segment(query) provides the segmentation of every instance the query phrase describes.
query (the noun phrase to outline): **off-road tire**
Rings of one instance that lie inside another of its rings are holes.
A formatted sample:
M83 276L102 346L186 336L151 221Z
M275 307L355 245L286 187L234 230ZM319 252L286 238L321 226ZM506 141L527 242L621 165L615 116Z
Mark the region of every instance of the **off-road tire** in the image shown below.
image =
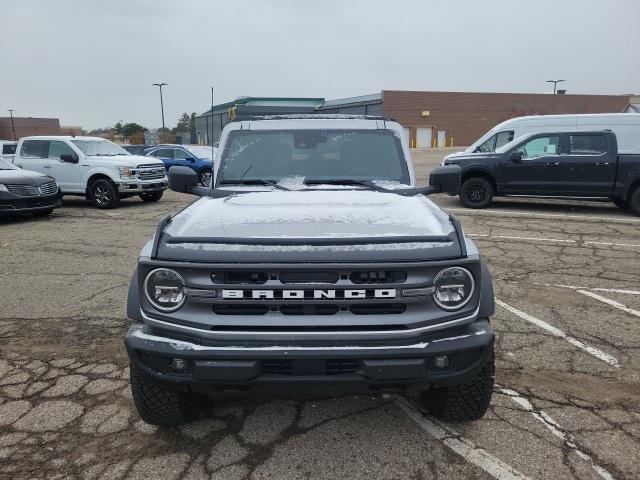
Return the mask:
M468 208L472 208L476 209L485 208L490 205L494 194L494 189L490 181L481 177L473 177L464 181L461 186L459 197L463 205Z
M130 374L131 388L135 405L140 416L146 423L157 425L178 425L194 420L197 416L199 408L196 395L170 388L147 379L135 366L130 365Z
M640 216L640 187L636 187L636 188L631 194L628 202L629 206L635 214Z
M163 195L163 191L156 191L152 192L145 192L140 194L139 196L143 202L155 202L159 201L162 197Z
M212 172L210 169L206 168L207 169L202 169L198 174L199 183L204 186L206 187L210 187L211 186L212 178Z
M453 386L434 389L422 393L422 397L429 411L435 417L447 421L470 421L477 420L483 417L490 403L494 385L494 376L495 370L493 349L488 359L477 377L464 383Z
M115 208L119 205L120 201L119 193L115 184L109 180L103 178L99 178L90 184L88 190L88 197L97 208L104 209L111 209Z

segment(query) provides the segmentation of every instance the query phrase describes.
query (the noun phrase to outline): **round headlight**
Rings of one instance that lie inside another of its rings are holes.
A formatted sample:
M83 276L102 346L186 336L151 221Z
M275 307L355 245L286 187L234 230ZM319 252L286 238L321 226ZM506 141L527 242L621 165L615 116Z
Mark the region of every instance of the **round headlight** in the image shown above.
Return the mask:
M468 303L473 294L475 284L473 276L467 269L460 267L450 267L444 269L437 274L434 280L435 291L433 295L433 299L438 306L445 310L456 310L461 308Z
M185 293L185 283L183 277L173 270L164 268L159 268L152 271L147 275L144 285L145 294L150 303L158 310L164 312L171 312L180 308L184 303L186 298Z

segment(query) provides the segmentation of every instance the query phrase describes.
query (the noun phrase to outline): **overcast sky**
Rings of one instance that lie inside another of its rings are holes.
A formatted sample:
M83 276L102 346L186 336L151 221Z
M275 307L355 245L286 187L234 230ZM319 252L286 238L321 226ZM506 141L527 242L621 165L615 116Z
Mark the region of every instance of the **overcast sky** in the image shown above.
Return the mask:
M333 98L373 93L386 89L515 92L544 92L550 89L545 79L568 79L564 87L571 93L615 94L640 93L640 69L637 62L640 45L640 0L414 0L269 0L109 0L95 1L3 0L0 48L0 117L11 107L17 116L59 117L63 125L80 125L87 129L112 125L120 120L156 127L161 124L158 91L153 82L168 82L164 90L166 126L174 127L181 112L204 112L210 103L210 88L214 84L216 104L242 96L303 96Z

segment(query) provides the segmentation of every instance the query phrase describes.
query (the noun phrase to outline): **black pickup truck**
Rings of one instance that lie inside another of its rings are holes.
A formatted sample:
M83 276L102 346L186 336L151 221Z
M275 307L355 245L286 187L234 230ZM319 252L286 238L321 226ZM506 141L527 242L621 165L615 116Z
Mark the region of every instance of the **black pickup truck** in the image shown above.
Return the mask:
M618 154L616 135L610 131L588 131L584 132L571 132L537 133L520 137L486 155L457 156L443 161L443 165L458 164L462 170L462 185L459 195L464 206L471 208L483 208L488 206L495 195L512 195L558 197L597 200L608 200L623 208L629 207L640 216L640 155Z

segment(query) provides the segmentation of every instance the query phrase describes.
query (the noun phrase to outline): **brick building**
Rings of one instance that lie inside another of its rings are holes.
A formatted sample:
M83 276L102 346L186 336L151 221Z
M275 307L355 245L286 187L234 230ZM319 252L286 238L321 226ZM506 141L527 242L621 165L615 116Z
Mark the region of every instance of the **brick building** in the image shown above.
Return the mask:
M393 118L403 125L411 146L417 147L442 146L468 146L495 125L510 118L532 115L599 113L619 113L627 110L631 102L631 95L578 95L568 94L562 95L515 93L438 92L398 91L384 90L381 96L384 116Z
M18 139L25 136L38 135L62 135L59 119L55 118L16 117L13 117L13 129L10 117L0 117L0 139L11 140L14 138L13 130L15 130L15 138Z

